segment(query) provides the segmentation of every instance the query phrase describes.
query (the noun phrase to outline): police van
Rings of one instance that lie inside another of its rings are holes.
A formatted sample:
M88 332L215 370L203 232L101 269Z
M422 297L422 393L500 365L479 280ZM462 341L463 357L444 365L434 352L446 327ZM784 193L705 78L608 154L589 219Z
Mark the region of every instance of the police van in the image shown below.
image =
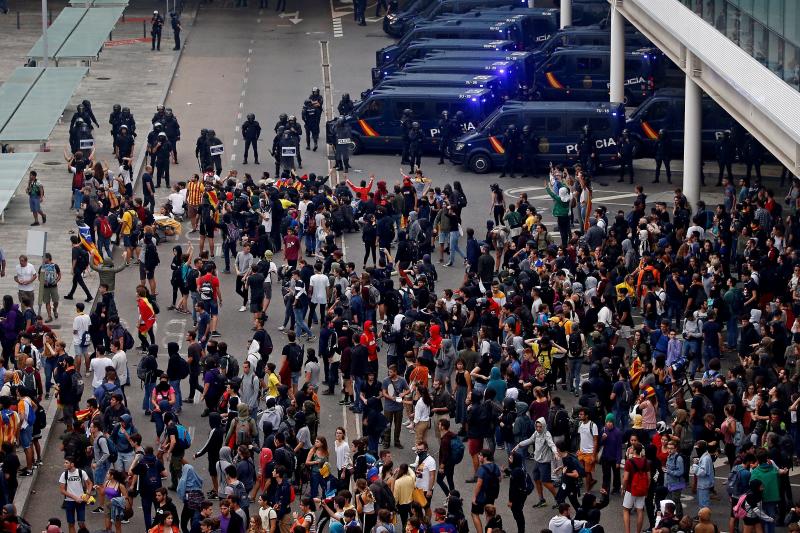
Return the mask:
M373 91L366 99L357 103L352 113L344 118L352 130L352 138L355 153L363 151L398 151L402 149L402 140L403 130L400 122L404 110L411 109L413 120L419 122L424 135L423 146L425 150L432 150L436 148L438 132L438 122L443 111L447 111L452 117L459 111L463 112L465 132L473 129L500 104L489 88L409 87L388 87ZM332 145L334 140L335 120L326 122L327 143Z
M402 37L404 33L414 27L417 23L429 21L444 15L464 13L476 8L509 6L522 7L528 7L528 0L443 0L429 2L425 7L417 11L406 10L393 14L388 14L384 19L384 31L392 37Z
M485 74L497 76L500 81L503 94L517 94L521 83L521 69L512 61L484 59L450 59L426 58L408 63L401 72L443 74L447 73L454 74Z
M400 37L408 30L402 24L398 25L398 20L403 19L412 18L416 16L430 5L437 2L437 0L401 0L396 10L391 9L391 4L382 22L383 30L388 34L394 37ZM397 33L402 30L402 33Z
M372 91L388 87L440 87L463 88L485 88L491 90L495 98L505 96L503 88L498 77L494 75L422 73L398 72L386 78L374 89L361 92L362 99L367 98Z
M667 131L671 139L673 157L682 158L684 127L684 90L676 88L660 89L639 106L626 122L633 141L639 145L636 153L640 156L653 156L659 130L663 129ZM704 95L701 101L701 139L703 152L709 155L714 153L716 141L725 131L735 126L735 120L708 96Z
M511 61L515 63L520 71L519 77L522 80L532 79L535 71L535 61L533 52L523 51L483 50L444 50L431 52L426 59L462 59L485 60L496 60Z
M571 0L572 4L572 22L573 26L585 26L597 24L608 27L610 6L608 0ZM536 0L536 4L543 7L550 7L559 8L562 0Z
M552 9L523 7L513 5L509 6L479 8L462 14L451 14L435 19L429 23L451 20L474 21L480 20L515 21L520 25L516 32L522 35L522 40L518 42L519 47L526 50L534 49L542 44L559 29L560 23L559 9ZM423 25L428 23L419 23Z
M623 103L595 102L529 102L509 101L495 111L473 131L467 133L454 141L451 151L451 161L477 173L486 173L505 164L504 135L508 126L514 124L520 133L527 124L538 139L537 159L539 164L556 163L573 163L578 160L577 145L584 126L588 125L595 138L601 165L612 166L618 164L617 141L625 126L625 109Z
M598 46L584 46L558 49L537 68L532 85L535 98L545 100L568 100L589 101L607 98L609 93L610 71L610 48ZM624 86L625 102L629 105L640 103L665 84L667 79L666 71L671 62L660 50L650 48L628 51L625 55L625 75Z
M535 57L536 65L540 64L559 48L582 46L597 46L610 47L610 29L595 25L586 27L572 26L560 30L553 35L540 47L532 52ZM648 47L653 47L652 43L641 33L634 31L625 32L626 49L636 49Z
M426 38L412 43L391 63L384 63L380 55L382 50L376 51L376 65L383 65L372 69L372 75L373 87L384 77L399 70L409 61L426 57L433 52L453 50L466 51L476 51L480 50L491 51L515 51L516 44L512 41L507 40L457 39L438 39Z

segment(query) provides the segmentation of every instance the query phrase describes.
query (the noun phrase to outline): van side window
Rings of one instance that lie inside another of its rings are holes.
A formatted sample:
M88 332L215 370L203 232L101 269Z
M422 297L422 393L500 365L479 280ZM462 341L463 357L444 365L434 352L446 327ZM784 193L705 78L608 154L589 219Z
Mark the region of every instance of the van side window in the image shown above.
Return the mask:
M552 134L560 132L562 128L562 121L560 117L547 117L547 128L546 130L548 134Z
M530 126L531 130L537 134L546 130L546 117L530 117L525 123Z
M592 132L593 132L597 135L600 135L610 130L610 121L605 118L591 118L588 120L588 124Z
M669 101L656 101L647 107L643 114L643 118L653 121L666 119L669 116L671 107Z
M544 70L551 71L555 71L564 66L565 62L565 57L562 55L551 56L551 57L548 61Z
M599 71L602 67L602 59L595 57L582 57L578 56L576 60L576 71L579 72L591 73Z
M639 59L630 58L625 60L624 65L625 70L626 74L626 77L632 77L632 75L639 72L642 65Z
M496 134L500 134L504 133L508 126L514 124L516 127L518 119L518 114L507 114L500 117L496 120L492 126L492 132Z
M435 106L435 117L440 118L441 118L442 112L446 111L450 112L450 105L447 103L437 103Z
M379 117L383 115L384 104L383 100L375 98L375 99L370 100L362 113L361 118L367 119Z
M425 102L397 101L394 104L394 116L399 120L405 109L410 109L412 112L412 118L417 119L425 114Z

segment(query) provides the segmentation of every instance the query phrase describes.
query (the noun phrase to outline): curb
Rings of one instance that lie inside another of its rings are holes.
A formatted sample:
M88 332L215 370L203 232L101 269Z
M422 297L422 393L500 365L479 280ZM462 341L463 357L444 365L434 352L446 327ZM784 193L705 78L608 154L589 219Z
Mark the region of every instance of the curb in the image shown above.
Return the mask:
M19 478L17 492L14 502L18 516L25 517L29 500L28 496L32 491L38 478L39 469L34 469L32 476ZM198 1L195 6L191 23L185 31L181 48L173 59L169 71L169 80L157 102L162 105L166 100L169 94L177 68L188 40L191 30L194 26L199 12L200 2ZM40 444L43 452L48 449L56 422L55 417L58 407L54 396L47 404L46 412L49 423L42 433ZM133 168L134 184L134 189L142 172L146 154L145 150L141 150Z

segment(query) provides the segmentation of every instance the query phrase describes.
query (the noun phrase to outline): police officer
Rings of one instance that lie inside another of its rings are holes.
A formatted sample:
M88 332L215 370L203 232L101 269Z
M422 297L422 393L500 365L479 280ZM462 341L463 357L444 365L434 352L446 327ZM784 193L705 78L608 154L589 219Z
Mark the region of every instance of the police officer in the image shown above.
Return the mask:
M171 145L173 162L174 164L178 164L177 157L177 143L180 139L180 126L171 108L166 108L163 125L164 130Z
M147 140L147 149L150 156L150 166L155 167L155 153L154 149L158 141L159 134L164 132L163 125L159 122L155 122L153 125L153 129L148 133Z
M151 51L156 50L160 51L161 38L164 20L157 10L155 10L151 19L151 32L152 42Z
M76 110L71 119L70 126L70 131L77 129L78 120L82 123L87 125L91 130L91 119L85 109L84 104L79 104L76 106Z
M130 135L128 126L123 123L119 125L117 136L116 134L114 143L115 155L117 158L119 163L122 164L124 158L131 158L134 150L135 141L132 135Z
M245 143L243 164L248 164L248 159L249 149L252 145L255 162L255 164L259 165L258 150L257 143L260 137L261 131L261 127L258 121L255 120L255 115L251 113L247 115L247 120L242 124L241 129L242 135Z
M718 166L719 169L717 186L722 186L722 178L725 170L727 170L728 179L732 183L734 182L731 167L735 153L735 146L731 138L731 134L730 130L725 130L722 135L717 139L716 146L716 151Z
M137 137L136 130L136 122L128 107L122 107L121 112L119 118L121 124L125 124L128 126L128 130L129 134L133 137Z
M286 128L288 124L288 115L285 113L281 113L279 116L279 121L275 124L274 128L274 132L277 133L279 128L281 127Z
M280 144L286 129L284 126L278 126L276 133L273 139L272 144L271 153L275 161L275 176L280 176Z
M157 105L157 109L155 113L151 119L151 124L161 123L163 124L165 117L165 105Z
M222 144L222 142L216 135L214 129L209 129L207 135L207 142L210 150L211 147L217 146ZM216 174L221 177L222 171L222 157L220 153L215 155L211 155L211 159L215 169Z
M352 112L354 108L354 104L351 99L349 93L343 93L343 94L337 107L340 116L346 116Z
M620 164L619 173L620 171L620 176L617 182L624 182L624 178L625 170L628 169L630 183L633 184L634 180L634 170L633 166L634 150L634 145L630 137L628 129L624 129L621 136L617 141L618 151L618 156Z
M283 136L280 142L281 168L282 173L285 172L289 172L295 168L295 158L299 153L298 146L295 138L291 131L287 129L284 131Z
M324 103L324 99L321 94L319 87L313 87L310 95L308 99L311 101L314 106L320 110L320 116L322 111Z
M116 149L116 138L119 133L119 128L122 123L120 119L121 113L121 108L120 104L114 104L108 121L111 127L110 133L112 137L113 148Z
M286 0L277 0L276 8L276 12L279 11L283 12L286 8Z
M466 132L466 122L463 111L457 111L454 118L456 126L457 135L459 135Z
M181 46L180 37L180 33L182 29L181 23L177 13L175 11L170 13L171 22L171 26L173 31L174 39L175 44L173 50L180 50Z
M423 147L424 135L423 131L421 130L419 122L415 121L411 123L411 128L408 134L410 172L412 173L417 169L421 167L421 159Z
M381 12L381 8L385 9L388 15L388 9L387 1L385 0L377 0L376 4L375 17L376 18L380 17Z
M170 165L170 156L172 152L172 146L166 133L162 131L158 133L155 144L151 151L152 157L154 161L157 175L156 184L155 188L160 188L163 177L166 186L168 189L170 185L169 181L170 175L169 169Z
M505 153L505 162L503 170L500 176L501 178L509 174L511 178L515 178L515 174L514 172L518 157L520 153L520 139L515 125L511 124L507 128L504 134L503 145Z
M402 114L400 121L402 132L402 139L403 145L401 157L401 164L408 163L409 159L410 147L409 133L413 122L412 117L412 111L409 109L405 109Z
M296 156L299 168L302 168L302 159L300 151L300 140L301 140L303 131L296 118L293 114L288 119L286 131L290 133L296 145Z
M538 151L539 138L534 133L530 125L523 126L521 141L521 146L523 157L523 172L522 177L535 176L536 159Z
M309 99L305 101L301 114L301 117L305 125L306 133L305 137L306 141L306 150L310 149L310 141L313 139L314 144L313 151L317 151L320 131L320 122L322 114L322 107L315 104L314 100Z
M350 127L342 117L337 120L335 129L336 143L335 151L336 169L341 171L348 172L350 168L349 161L350 149L352 141L352 132Z
M82 102L84 113L84 119L89 126L92 130L92 123L99 128L99 124L93 112L90 100L84 99Z
M670 136L666 129L661 129L659 130L655 148L655 178L653 183L659 183L661 167L663 163L666 172L667 182L671 184L671 169L670 165L672 153L672 144Z
M199 137L197 139L195 153L201 172L203 172L212 166L212 162L208 142L208 130L204 128L201 129Z
M353 0L354 10L354 18L359 26L366 26L365 16L366 6L366 0Z
M438 163L440 165L444 164L444 158L449 152L449 145L453 138L453 124L451 120L448 116L448 112L444 110L438 123L439 135L438 144L440 159Z
M763 148L759 142L748 132L745 135L742 151L743 160L746 165L746 180L748 184L750 183L751 175L754 166L757 180L760 184L762 178L761 173L761 162L763 154Z
M71 135L70 142L73 154L79 150L81 150L81 141L89 140L93 140L92 132L88 125L82 119L78 119L73 135Z
M594 174L597 164L597 148L595 138L588 125L584 125L582 134L578 143L578 155L581 166L585 173L591 176Z

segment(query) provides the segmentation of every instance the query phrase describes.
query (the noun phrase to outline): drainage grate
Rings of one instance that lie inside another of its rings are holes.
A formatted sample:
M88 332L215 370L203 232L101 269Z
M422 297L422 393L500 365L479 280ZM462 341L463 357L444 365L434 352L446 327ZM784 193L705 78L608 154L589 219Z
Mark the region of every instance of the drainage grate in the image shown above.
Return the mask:
M62 165L63 163L56 161L47 161L42 163L45 165L50 166L55 166Z
M94 79L106 81L111 80L111 77L98 77Z

